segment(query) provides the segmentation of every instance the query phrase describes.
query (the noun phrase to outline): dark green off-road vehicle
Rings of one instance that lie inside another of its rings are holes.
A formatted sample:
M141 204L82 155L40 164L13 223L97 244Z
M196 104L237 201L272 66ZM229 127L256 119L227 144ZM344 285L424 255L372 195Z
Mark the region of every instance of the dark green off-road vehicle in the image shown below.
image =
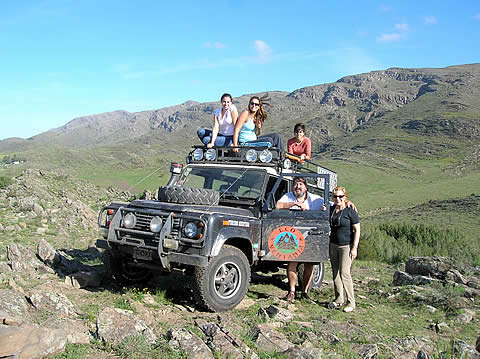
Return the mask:
M172 175L167 186L159 188L157 200L135 200L129 203L112 202L100 211L98 222L104 238L97 240L97 246L104 249L104 265L107 275L120 284L131 284L149 279L159 271L167 272L178 271L191 276L196 300L204 307L213 311L224 311L233 308L242 300L248 289L251 271L273 271L290 261L315 263L313 286L320 286L324 272L324 262L328 260L329 224L329 208L325 211L318 210L302 211L275 209L276 203L283 194L292 190L292 179L297 176L305 177L309 185L309 192L321 195L327 203L331 189L336 185L336 174L328 169L309 163L299 164L286 158L286 154L274 148L252 147L240 147L239 153L220 147L209 149L197 146L187 157L187 165L172 163L170 171Z

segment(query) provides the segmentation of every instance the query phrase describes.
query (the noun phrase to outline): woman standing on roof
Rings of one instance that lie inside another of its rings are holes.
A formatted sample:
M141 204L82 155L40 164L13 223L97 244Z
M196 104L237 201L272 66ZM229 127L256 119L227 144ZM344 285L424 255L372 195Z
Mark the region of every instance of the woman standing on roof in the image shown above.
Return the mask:
M234 129L238 116L238 112L236 107L233 103L232 96L225 92L221 97L221 101L222 107L214 111L214 121L212 130L201 128L197 130L197 134L200 139L208 148L212 148L214 146L229 146L232 142Z
M299 157L301 161L310 160L311 158L311 142L309 138L305 136L306 131L304 123L297 123L294 127L294 133L295 137L291 138L287 141L287 147L289 153Z
M233 146L254 144L261 142L269 142L275 147L283 151L284 147L283 142L279 134L275 133L260 136L263 125L267 118L267 113L263 105L268 105L268 103L263 102L261 98L257 96L252 96L249 101L248 108L241 113L236 123L233 138ZM235 152L238 152L238 149L234 149Z

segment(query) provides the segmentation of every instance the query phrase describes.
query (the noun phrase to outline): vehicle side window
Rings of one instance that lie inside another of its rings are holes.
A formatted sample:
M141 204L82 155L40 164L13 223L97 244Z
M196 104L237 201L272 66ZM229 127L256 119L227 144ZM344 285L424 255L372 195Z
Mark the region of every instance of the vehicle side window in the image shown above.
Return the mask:
M276 191L273 195L273 199L268 205L268 209L272 210L276 207L276 203L284 194L288 192L288 181L284 179L282 179ZM266 200L268 200L269 196L272 191L274 186L278 179L278 177L270 176L268 180L267 187L265 193Z

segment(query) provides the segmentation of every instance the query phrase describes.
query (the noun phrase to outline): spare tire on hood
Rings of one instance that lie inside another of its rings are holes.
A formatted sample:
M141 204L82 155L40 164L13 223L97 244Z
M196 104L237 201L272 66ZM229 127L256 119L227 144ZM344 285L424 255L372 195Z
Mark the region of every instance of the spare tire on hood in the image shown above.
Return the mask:
M220 193L217 191L207 189L195 188L184 187L178 186L160 186L158 192L158 200L164 202L184 204L193 204L214 205L218 205L220 197Z

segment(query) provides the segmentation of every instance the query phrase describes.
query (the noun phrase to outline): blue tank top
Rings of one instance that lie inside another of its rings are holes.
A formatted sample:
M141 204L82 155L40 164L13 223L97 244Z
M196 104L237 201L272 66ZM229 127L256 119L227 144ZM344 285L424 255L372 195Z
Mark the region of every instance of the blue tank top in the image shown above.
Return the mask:
M249 117L249 121L245 122L241 129L239 133L239 143L241 144L249 141L253 141L257 139L257 137L255 133L255 124L252 118L253 117Z

